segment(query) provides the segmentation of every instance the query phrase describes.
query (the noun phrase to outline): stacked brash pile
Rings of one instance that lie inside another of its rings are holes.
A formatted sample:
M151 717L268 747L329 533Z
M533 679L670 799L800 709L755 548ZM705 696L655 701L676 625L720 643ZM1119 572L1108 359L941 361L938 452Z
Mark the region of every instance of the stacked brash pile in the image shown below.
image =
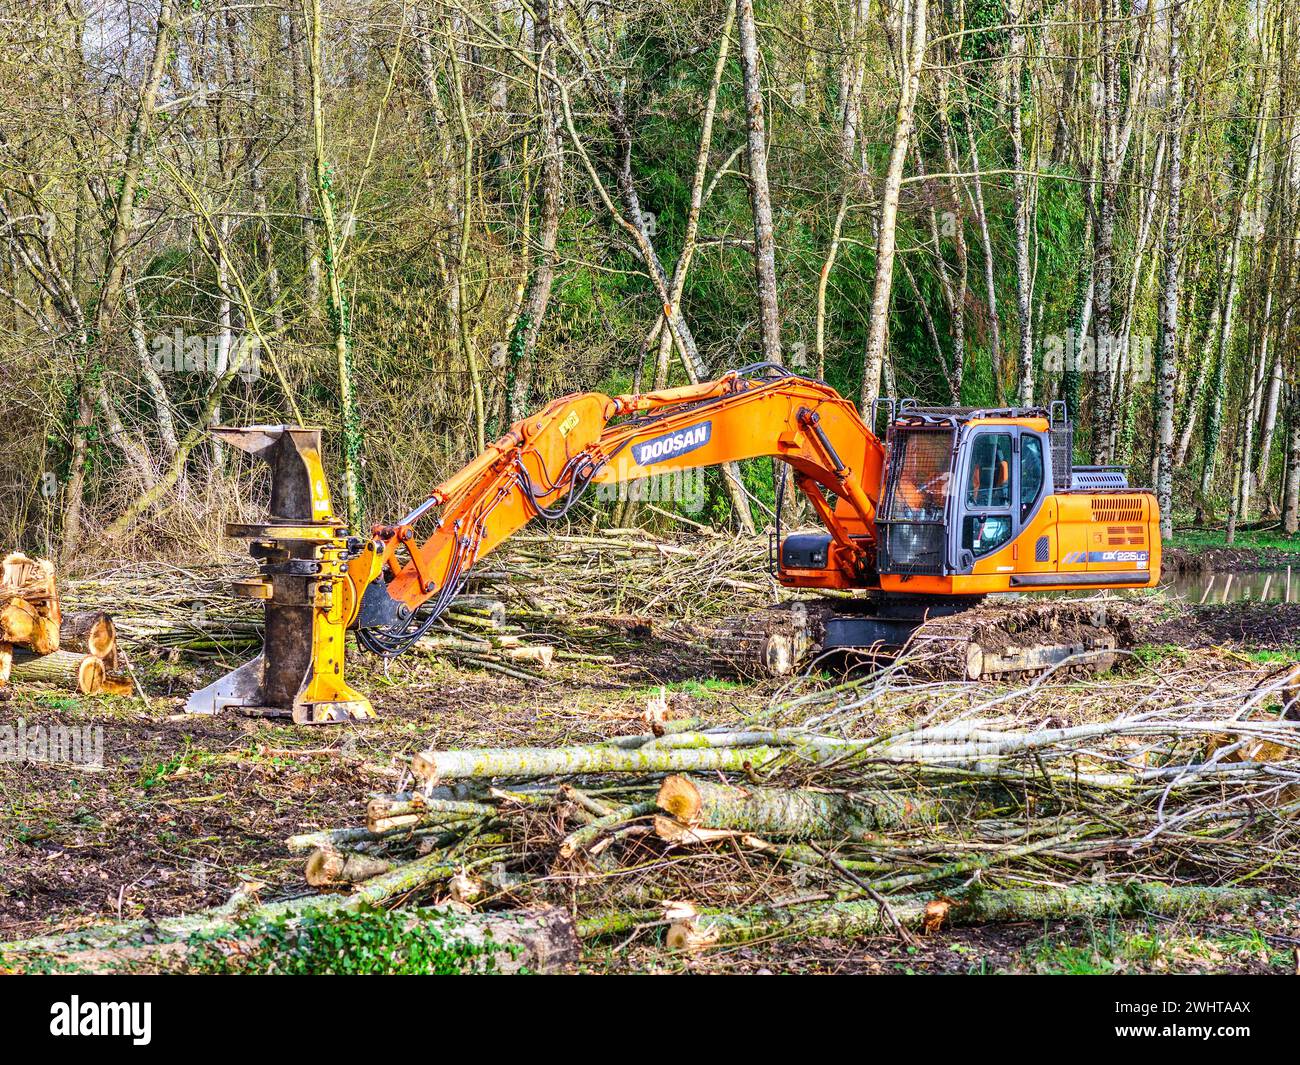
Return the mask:
M108 614L94 611L62 614L52 562L15 552L8 555L0 565L0 688L14 683L44 683L90 695L104 691L129 694L132 686L125 675L125 663L119 651L114 623Z

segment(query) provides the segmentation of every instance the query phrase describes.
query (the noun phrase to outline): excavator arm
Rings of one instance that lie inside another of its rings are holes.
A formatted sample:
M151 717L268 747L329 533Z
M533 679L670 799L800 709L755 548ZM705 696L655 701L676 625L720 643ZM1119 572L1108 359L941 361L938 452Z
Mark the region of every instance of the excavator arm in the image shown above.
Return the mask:
M396 524L376 524L368 542L348 567L354 609L349 619L367 650L394 656L418 639L455 598L474 564L534 518L562 518L590 485L622 482L668 472L770 455L792 466L794 485L806 495L833 538L834 566L859 587L874 567L875 522L885 450L853 406L829 386L762 363L707 383L635 395L576 394L561 398L516 424L484 452L431 492L428 498Z

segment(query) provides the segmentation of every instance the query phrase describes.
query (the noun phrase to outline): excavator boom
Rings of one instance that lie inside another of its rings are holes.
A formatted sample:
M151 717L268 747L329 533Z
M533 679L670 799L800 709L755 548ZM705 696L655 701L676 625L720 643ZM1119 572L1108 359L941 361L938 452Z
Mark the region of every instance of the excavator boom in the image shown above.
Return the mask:
M576 394L559 399L517 424L466 467L437 487L421 505L395 525L376 525L364 550L348 567L353 583L363 589L357 620L362 643L373 651L393 655L416 640L457 594L472 565L536 516L550 521L562 517L590 485L616 483L667 472L765 456L779 458L793 468L795 485L808 496L835 542L834 556L843 586L870 586L875 544L873 524L883 472L884 448L853 407L829 386L763 364L708 383L637 395ZM433 526L422 538L421 524Z

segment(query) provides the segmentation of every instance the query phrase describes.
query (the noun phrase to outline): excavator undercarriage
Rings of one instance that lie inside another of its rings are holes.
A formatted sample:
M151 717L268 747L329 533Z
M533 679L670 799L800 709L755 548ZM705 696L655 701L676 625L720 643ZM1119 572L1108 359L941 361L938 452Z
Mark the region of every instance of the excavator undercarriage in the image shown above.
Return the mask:
M1131 624L1123 603L1116 599L1059 600L1006 602L955 600L943 604L877 602L836 599L800 600L746 613L695 631L712 652L714 667L744 677L783 677L811 667L874 666L903 658L908 674L928 680L1015 680L1050 672L1063 676L1103 672L1115 664L1120 651L1131 645Z
M1065 406L1048 409L963 409L880 403L867 419L830 387L771 364L757 364L710 382L651 393L613 396L587 392L561 398L520 422L396 523L375 524L367 538L355 537L335 517L321 461L319 430L281 426L215 430L224 441L266 460L273 472L269 522L229 527L229 535L251 539L261 572L235 590L265 603L264 654L190 699L192 712L284 713L303 723L327 723L372 715L369 702L344 682L343 632L354 627L361 648L391 658L421 638L461 592L474 565L530 520L561 520L589 486L756 458L778 459L824 531L783 534L780 524L787 478L778 476L777 526L772 535L772 573L787 588L823 595L736 620L707 636L715 654L739 668L782 675L828 654L907 655L910 670L964 679L1110 665L1125 636L1109 601L1025 602L993 607L989 595L1152 587L1159 576L1158 511L1151 493L1131 489L1121 469L1073 466Z

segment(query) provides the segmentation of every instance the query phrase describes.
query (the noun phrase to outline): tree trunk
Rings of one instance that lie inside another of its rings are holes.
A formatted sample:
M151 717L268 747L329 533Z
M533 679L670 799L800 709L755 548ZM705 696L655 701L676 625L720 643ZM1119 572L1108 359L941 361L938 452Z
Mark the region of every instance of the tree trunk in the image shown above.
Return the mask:
M852 161L856 152L861 114L862 93L865 74L865 49L867 37L870 5L869 0L852 0L849 9L848 27L842 43L843 55L839 75L839 145L841 158L845 163L847 172L853 170Z
M66 650L83 652L109 662L115 662L117 657L116 627L110 615L96 611L64 613L59 629L59 647Z
M322 276L319 233L313 199L310 171L311 146L307 72L302 8L290 5L286 16L287 44L290 55L289 69L291 74L295 143L299 157L294 168L294 186L302 238L302 253L306 290L303 299L308 319L314 321L318 318L321 298Z
M671 285L648 229L632 174L632 136L621 91L609 98L609 119L618 141L617 191L622 208L616 203L601 179L578 133L567 88L562 80L559 85L566 131L599 197L613 219L632 239L647 270L663 309L665 327L669 329L692 384L704 378L706 372L693 336L681 310L680 303L673 300ZM722 465L723 480L738 526L746 535L753 535L755 528L747 497L735 462Z
M703 779L672 775L665 779L657 795L658 806L686 826L738 831L775 839L814 840L871 839L877 832L933 825L941 817L938 805L906 792L886 792L847 794L801 789L724 785Z
M1005 375L1002 363L1001 329L996 284L996 272L990 228L982 187L980 154L974 129L974 116L964 95L962 102L963 120L966 130L971 169L976 177L967 184L968 194L980 235L987 306L991 368L998 404L1004 403L1005 395Z
M1165 225L1163 294L1160 309L1161 341L1157 387L1157 498L1161 516L1161 537L1167 540L1173 536L1174 414L1178 343L1178 317L1180 294L1180 248L1182 161L1182 69L1181 38L1182 0L1172 0L1169 12L1169 82L1170 86L1166 176L1168 205Z
M935 931L946 926L1011 922L1030 923L1085 918L1116 918L1161 915L1183 919L1207 918L1226 913L1248 914L1271 901L1265 889L1159 885L1136 881L1119 885L1086 885L1042 888L972 889L950 898L923 894L892 897L886 901L893 919L902 926ZM694 920L697 928L695 943L726 945L777 939L802 939L814 937L853 938L887 932L892 926L879 900L862 898L843 901L822 901L782 907L762 906L740 911L701 909ZM624 930L601 925L598 918L589 918L579 924L580 936ZM648 921L662 916L658 913L641 918ZM1273 905L1284 906L1286 901L1278 897Z
M64 935L0 944L0 955L8 967L21 968L29 957L34 969L54 958L61 972L96 973L206 971L216 958L225 971L239 972L241 965L256 966L262 925L279 927L284 921L301 947L313 942L323 932L325 944L335 944L360 904L356 901L381 892L374 891L380 881L402 882L412 868L427 864L422 859L370 880L353 895L317 895L240 910L219 908L195 915L84 929ZM505 910L450 916L436 908L403 909L381 918L373 914L360 920L393 920L415 934L420 928L435 927L448 953L458 955L460 971L523 972L560 972L578 963L579 947L572 916L560 906L524 910ZM280 951L284 948L278 937L271 950Z
M426 751L415 756L411 764L412 773L422 782L481 777L542 776L594 772L674 772L681 771L738 770L751 766L756 768L779 755L783 749L764 746L707 749L644 749L624 750L612 747L586 746L582 747L488 749L454 751Z
M507 355L509 367L505 389L507 400L507 424L528 416L531 408L531 390L537 343L548 306L555 274L559 228L563 209L564 152L561 140L561 113L555 82L555 38L551 20L551 0L538 0L535 9L535 47L546 75L537 81L537 100L540 143L538 250L535 268Z
M876 248L876 269L864 356L864 365L859 407L867 414L880 393L880 380L887 338L896 238L897 213L905 163L908 154L926 45L926 10L928 0L901 0L899 27L900 91L890 160L880 201ZM911 18L907 12L911 4Z
M1220 439L1227 373L1239 286L1241 252L1255 178L1261 138L1264 126L1266 91L1261 87L1254 131L1242 179L1226 268L1215 359L1214 383L1206 420L1197 515L1204 519L1205 508L1209 506Z
M1293 386L1291 390L1289 418L1289 431L1287 449L1287 470L1284 493L1283 514L1283 529L1289 536L1300 530L1300 391Z
M1093 462L1105 465L1111 461L1110 443L1112 428L1112 375L1115 350L1113 293L1115 269L1115 234L1120 161L1119 69L1121 64L1116 37L1116 25L1119 17L1115 0L1102 0L1100 15L1100 37L1103 101L1101 121L1101 183L1098 198L1098 217L1093 264L1094 274L1094 305L1093 322L1095 345L1093 400Z
M1013 23L1010 30L1011 65L1008 108L1010 115L1013 179L1013 201L1015 214L1017 283L1019 330L1019 401L1022 406L1032 406L1034 394L1034 363L1029 211L1025 167L1022 92L1021 84L1026 65L1026 3L1021 0L1012 16Z
M139 183L147 151L152 140L151 132L156 109L158 89L162 81L171 46L174 13L172 0L161 0L152 55L128 135L123 165L113 204L113 219L108 240L103 282L96 314L97 334L104 334L122 287L127 254L134 231Z
M760 59L754 17L753 0L736 0L746 113L747 152L750 180L749 185L754 231L754 258L759 307L763 361L782 363L774 252L774 241L771 198L767 169L767 149L760 72Z
M353 529L362 527L364 508L360 470L362 434L356 398L352 359L351 310L344 292L339 257L341 243L335 216L334 185L325 156L325 138L323 116L322 27L321 0L301 0L306 31L308 78L313 156L312 185L324 240L326 293L335 354L342 434L344 497L348 521ZM481 416L481 389L477 394Z
M458 43L448 33L448 43L453 93L460 128L462 153L461 185L459 189L460 211L459 242L456 260L455 320L462 353L469 377L470 393L474 415L474 441L477 454L486 449L486 415L484 391L478 357L469 328L469 298L467 278L473 210L475 151L475 133L468 116Z

